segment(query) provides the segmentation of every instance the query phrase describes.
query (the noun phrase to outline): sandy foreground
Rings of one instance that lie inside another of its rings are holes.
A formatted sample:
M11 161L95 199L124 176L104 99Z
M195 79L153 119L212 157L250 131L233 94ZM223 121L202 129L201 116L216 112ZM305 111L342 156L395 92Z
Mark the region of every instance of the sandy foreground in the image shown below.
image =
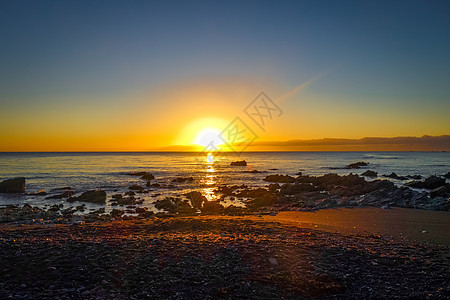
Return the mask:
M160 218L79 225L57 225L50 227L32 225L20 227L5 224L0 227L0 298L31 299L137 299L146 298L169 299L197 299L220 298L231 299L254 298L284 298L288 299L311 298L421 298L450 297L449 213L401 209L383 210L374 208L354 209L332 209L309 213L299 212L281 212L277 215L233 217L229 216L206 216L175 218Z

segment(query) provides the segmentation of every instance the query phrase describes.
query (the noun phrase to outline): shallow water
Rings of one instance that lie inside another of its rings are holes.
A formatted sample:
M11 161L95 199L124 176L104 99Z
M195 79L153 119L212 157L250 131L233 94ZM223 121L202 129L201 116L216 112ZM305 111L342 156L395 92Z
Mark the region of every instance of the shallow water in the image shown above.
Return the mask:
M123 152L119 153L0 153L0 180L16 177L26 177L27 193L43 190L48 192L55 188L70 186L78 193L92 189L104 189L109 197L115 193L123 193L133 184L145 185L145 181L126 174L132 171L144 171L152 173L157 178L153 181L165 185L171 184L171 180L177 177L194 177L194 183L177 184L172 188L155 188L147 194L138 195L144 200L143 206L155 210L152 204L156 200L169 196L180 195L192 190L199 190L210 200L215 199L214 189L220 185L245 184L249 186L263 186L268 184L262 179L269 174L287 174L294 175L300 171L308 175L320 175L332 172L340 174L356 173L360 174L369 169L378 172L380 176L394 172L400 175L418 175L426 176L437 174L441 175L450 171L450 153L446 152L275 152L248 152L239 155L232 153L210 158L201 153L164 153ZM41 196L0 194L0 205L28 203L39 206L58 204L63 203L66 207L80 203L69 204L64 200L46 200ZM356 161L370 162L370 166L355 170L338 169ZM249 163L247 167L231 167L229 162L243 159ZM224 204L240 204L240 202L228 200ZM90 204L87 206L92 209L103 206ZM248 173L252 170L264 171L262 173ZM107 211L111 209L108 202L106 206ZM395 182L401 184L400 180Z

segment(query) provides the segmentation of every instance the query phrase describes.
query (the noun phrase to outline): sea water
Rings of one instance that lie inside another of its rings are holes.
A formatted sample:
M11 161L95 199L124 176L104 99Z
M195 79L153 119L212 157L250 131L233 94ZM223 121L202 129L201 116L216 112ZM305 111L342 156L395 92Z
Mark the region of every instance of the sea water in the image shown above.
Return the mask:
M344 175L351 173L360 174L369 169L378 172L378 179L389 179L399 184L405 183L382 176L394 172L398 175L443 175L450 171L450 152L258 152L230 153L208 156L204 153L158 152L134 152L100 153L96 152L60 153L29 153L0 153L0 180L17 177L26 177L26 193L32 193L44 189L49 195L58 193L54 189L70 186L78 195L87 190L100 189L106 191L108 198L106 205L86 204L90 210L105 207L108 212L111 208L109 200L113 194L126 192L131 184L138 184L145 187L146 181L127 174L134 171L143 171L152 173L156 178L151 183L159 183L163 188L148 188L149 193L137 195L144 201L143 206L156 211L153 204L157 200L172 196L180 196L192 190L198 190L210 200L219 198L214 191L219 185L246 185L250 187L264 186L269 184L262 179L271 174L288 174L293 176L300 171L305 175L321 175L329 173ZM0 194L0 206L12 204L22 205L26 203L35 206L46 207L56 204L62 204L66 207L80 205L80 202L68 203L65 199L57 200L46 200L45 196L8 194ZM346 165L359 161L369 162L369 166L359 169L345 169ZM176 184L171 181L178 177L193 177L193 182ZM231 161L246 160L248 165L244 167L229 166ZM238 201L226 200L223 205L243 205ZM252 174L253 169L261 172Z

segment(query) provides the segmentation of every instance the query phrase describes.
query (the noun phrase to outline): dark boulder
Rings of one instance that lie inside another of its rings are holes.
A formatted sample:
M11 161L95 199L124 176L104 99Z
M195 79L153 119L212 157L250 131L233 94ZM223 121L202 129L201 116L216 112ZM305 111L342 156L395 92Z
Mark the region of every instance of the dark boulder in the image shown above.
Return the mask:
M173 178L172 182L177 183L192 182L194 181L193 177L188 177L184 178L182 177L178 177L174 179Z
M384 174L383 176L385 177L394 179L399 180L408 180L408 177L402 176L397 175L396 173L392 172L392 173L388 175Z
M408 186L416 188L421 188L428 189L432 190L445 185L446 183L445 179L434 175L433 175L423 180L425 181L415 181L405 184Z
M284 175L277 174L273 175L269 175L264 178L264 181L270 182L281 183L291 183L295 182L295 178L291 176L287 175Z
M210 214L215 215L220 214L224 212L224 206L219 203L219 201L205 201L202 208L201 207L201 212L204 214Z
M201 194L202 193L197 191L193 191L186 194L185 195L190 201L193 208L197 209L201 208L203 203L208 201L207 200L206 197L205 197Z
M362 176L373 177L377 177L377 175L378 173L374 171L368 170L361 174Z
M405 177L408 177L410 179L418 180L422 179L422 176L420 175L409 175Z
M369 163L363 162L357 162L355 163L349 164L347 167L346 165L346 169L359 169L361 167L369 165Z
M112 212L111 210L110 214L113 218L117 218L121 217L124 213L124 211L122 210L116 209L112 209Z
M247 162L244 160L240 161L235 161L230 163L230 166L247 166Z
M78 201L81 202L87 202L101 204L105 204L106 202L106 192L102 190L90 190L92 191L87 191L82 193L80 196L68 198L67 201L70 202Z
M434 189L430 190L430 196L431 198L438 197L450 197L450 184L445 184L445 185L438 187Z
M1 182L0 183L0 193L24 193L25 191L25 179L24 177L20 177L18 178L8 179Z
M189 203L178 198L168 197L164 199L156 201L154 205L158 209L166 210L166 211L170 213L174 213L186 215L190 215L194 213L194 209L189 205Z
M450 172L446 173L448 174L446 174L442 176L448 179L450 179Z
M142 186L135 184L133 185L132 185L128 188L131 190L142 191L144 188Z
M294 184L284 184L282 185L280 190L280 194L285 195L293 195L302 193L307 192L311 192L319 190L314 186L314 185L306 183L298 183ZM268 190L271 190L270 186Z
M149 181L154 179L155 178L153 174L149 173L147 173L141 177L141 179Z

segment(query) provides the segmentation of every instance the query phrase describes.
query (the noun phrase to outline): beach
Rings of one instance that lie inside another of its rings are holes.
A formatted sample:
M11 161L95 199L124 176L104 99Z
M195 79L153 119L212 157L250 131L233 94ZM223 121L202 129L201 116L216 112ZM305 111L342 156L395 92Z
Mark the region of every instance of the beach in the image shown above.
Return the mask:
M22 227L1 226L2 283L0 291L3 298L32 299L60 298L67 299L192 298L196 299L215 298L265 298L296 299L305 297L349 299L372 298L429 298L448 297L450 291L448 270L450 266L449 247L428 243L419 243L402 238L398 238L366 232L341 232L341 228L330 223L318 223L318 227L304 226L302 222L293 223L291 215L287 223L284 215L267 217L256 216L234 217L208 216L121 221L80 225L57 225L53 227L30 225ZM351 214L364 216L365 209L354 209ZM320 230L324 226L328 226L327 230ZM364 225L352 223L358 227Z
M0 161L3 166L10 165L9 177L18 176L20 171L27 177L5 178L5 167L0 184L0 247L2 262L0 281L0 296L4 298L27 299L105 299L156 298L160 299L259 298L295 299L305 298L336 299L385 298L446 298L450 295L449 254L450 207L447 154L369 153L319 154L281 154L274 163L275 154L248 154L245 160L233 160L233 156L207 161L203 156L190 154L163 155L159 154L47 154L7 155ZM35 167L36 161L55 164L46 169Z

